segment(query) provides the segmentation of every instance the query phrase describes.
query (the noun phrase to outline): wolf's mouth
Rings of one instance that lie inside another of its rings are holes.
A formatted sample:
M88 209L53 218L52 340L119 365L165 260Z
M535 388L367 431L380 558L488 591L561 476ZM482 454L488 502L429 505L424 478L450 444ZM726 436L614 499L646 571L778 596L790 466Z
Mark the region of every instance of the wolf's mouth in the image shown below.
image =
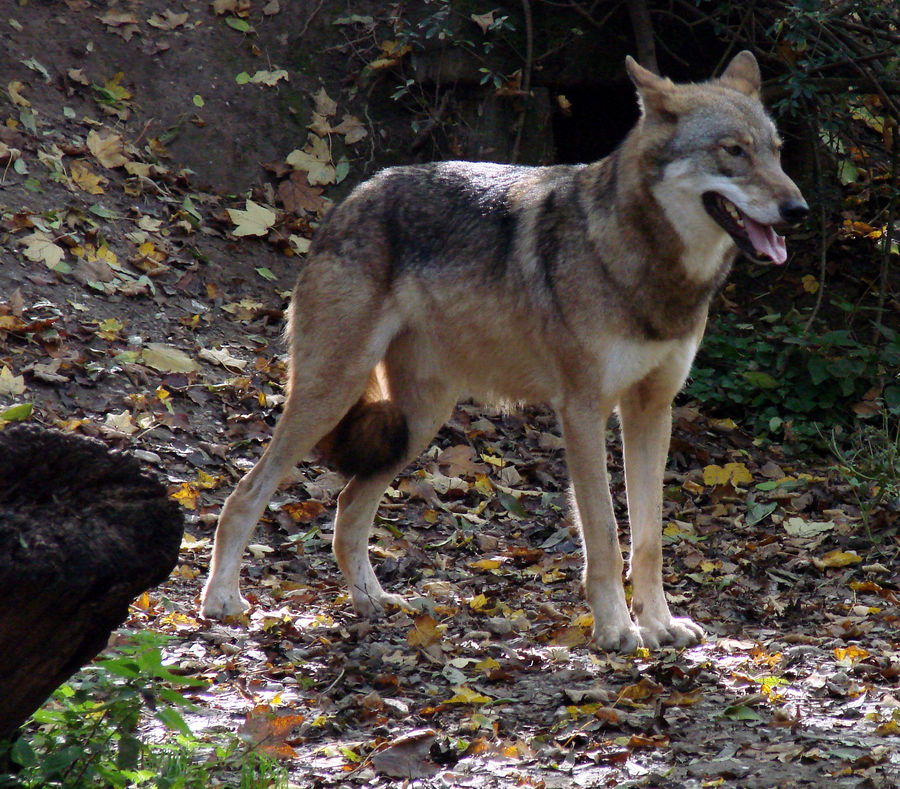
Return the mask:
M783 264L788 258L784 238L775 231L772 225L764 225L754 220L739 210L735 204L717 192L709 191L702 195L704 207L710 215L732 238L740 250L753 259L759 261L770 260L779 265Z

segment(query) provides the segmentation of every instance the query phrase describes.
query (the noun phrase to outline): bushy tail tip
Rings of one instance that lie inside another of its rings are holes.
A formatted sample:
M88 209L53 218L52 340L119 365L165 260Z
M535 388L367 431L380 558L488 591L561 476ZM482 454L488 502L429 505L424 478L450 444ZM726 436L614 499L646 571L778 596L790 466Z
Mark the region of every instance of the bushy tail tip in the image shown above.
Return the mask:
M364 478L389 469L401 461L407 452L409 441L408 425L404 414L396 404L388 400L368 401L362 397L348 412L328 435L319 442L318 447L328 461L347 477L355 476Z

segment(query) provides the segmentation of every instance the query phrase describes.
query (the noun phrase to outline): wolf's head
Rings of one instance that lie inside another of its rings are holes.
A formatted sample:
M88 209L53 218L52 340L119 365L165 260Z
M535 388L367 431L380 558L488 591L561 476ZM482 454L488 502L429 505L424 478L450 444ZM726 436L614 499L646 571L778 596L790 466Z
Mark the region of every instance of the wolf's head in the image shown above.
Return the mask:
M749 51L742 51L736 55L720 78L697 84L676 84L641 67L630 57L626 59L626 68L639 93L644 131L658 143L653 151L655 180L649 189L686 246L695 249L727 240L724 233L749 257L784 263L787 256L784 239L776 232L776 226L798 222L808 213L808 206L794 182L785 174L780 163L781 140L759 97L761 78L757 61Z

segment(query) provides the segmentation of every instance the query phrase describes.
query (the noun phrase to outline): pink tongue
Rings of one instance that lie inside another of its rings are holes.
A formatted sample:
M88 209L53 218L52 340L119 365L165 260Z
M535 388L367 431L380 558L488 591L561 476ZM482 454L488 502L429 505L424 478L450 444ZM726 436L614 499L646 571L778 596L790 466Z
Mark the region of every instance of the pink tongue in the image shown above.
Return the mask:
M744 214L743 221L749 237L756 251L769 257L778 265L783 264L787 258L786 244L784 238L778 235L771 226L760 224Z

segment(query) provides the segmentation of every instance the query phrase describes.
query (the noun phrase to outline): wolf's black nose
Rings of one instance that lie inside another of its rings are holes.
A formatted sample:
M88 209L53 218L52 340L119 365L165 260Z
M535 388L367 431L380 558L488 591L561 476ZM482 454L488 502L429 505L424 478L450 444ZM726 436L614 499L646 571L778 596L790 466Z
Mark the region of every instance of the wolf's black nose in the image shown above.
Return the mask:
M783 201L779 206L779 211L783 219L789 223L796 223L804 219L809 212L809 207L805 200L801 199L792 199Z

